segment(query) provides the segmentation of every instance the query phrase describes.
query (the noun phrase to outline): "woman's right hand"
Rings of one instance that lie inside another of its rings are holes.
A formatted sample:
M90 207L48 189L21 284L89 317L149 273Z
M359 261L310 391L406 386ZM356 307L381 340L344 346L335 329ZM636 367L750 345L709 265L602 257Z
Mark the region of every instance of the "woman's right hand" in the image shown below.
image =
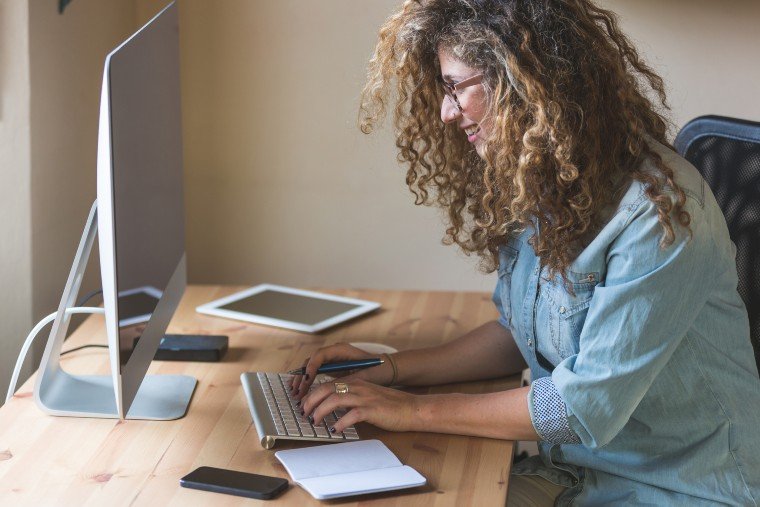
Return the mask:
M315 353L304 362L305 374L293 376L291 383L291 392L294 397L300 400L309 390L317 374L317 370L322 364L336 362L367 359L379 356L368 353L347 343L340 343L318 349ZM342 377L348 380L359 378L375 384L386 385L391 382L393 375L393 368L386 359L384 364L352 372L353 371L330 373L334 377Z

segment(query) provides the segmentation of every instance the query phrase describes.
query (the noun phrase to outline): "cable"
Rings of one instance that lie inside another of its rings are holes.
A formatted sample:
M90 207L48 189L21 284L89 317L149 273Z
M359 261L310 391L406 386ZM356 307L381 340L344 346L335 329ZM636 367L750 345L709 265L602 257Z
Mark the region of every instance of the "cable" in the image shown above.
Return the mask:
M96 289L86 294L81 298L77 302L75 306L77 307L81 307L91 299L97 295L102 293L102 289Z
M20 372L25 358L32 343L41 330L49 323L55 320L58 312L54 312L43 319L36 325L27 337L23 345L15 366L5 401L8 402L13 396ZM73 307L65 310L65 314L69 315L74 314L104 314L106 309L95 307Z
M100 344L85 344L87 345L83 345L61 352L61 356L74 352L87 348L106 348L110 347L108 345Z

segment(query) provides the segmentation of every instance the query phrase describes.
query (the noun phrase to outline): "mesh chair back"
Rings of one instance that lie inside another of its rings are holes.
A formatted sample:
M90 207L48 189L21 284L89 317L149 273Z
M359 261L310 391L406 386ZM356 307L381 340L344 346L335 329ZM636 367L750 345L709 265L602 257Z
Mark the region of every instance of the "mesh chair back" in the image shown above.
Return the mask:
M731 238L737 248L738 291L745 303L749 314L751 339L757 364L760 368L760 123L715 116L704 116L692 120L681 130L676 139L675 146L678 152L698 169L712 190L725 216Z

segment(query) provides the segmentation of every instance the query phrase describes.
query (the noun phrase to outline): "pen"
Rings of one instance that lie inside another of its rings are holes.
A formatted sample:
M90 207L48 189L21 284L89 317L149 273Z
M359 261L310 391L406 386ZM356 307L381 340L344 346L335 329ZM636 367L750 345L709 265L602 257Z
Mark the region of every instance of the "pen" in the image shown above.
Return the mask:
M324 364L318 368L317 373L327 373L362 369L377 366L383 364L384 360L376 358L361 360L333 363L328 363ZM295 375L305 375L305 366L288 372L288 374Z

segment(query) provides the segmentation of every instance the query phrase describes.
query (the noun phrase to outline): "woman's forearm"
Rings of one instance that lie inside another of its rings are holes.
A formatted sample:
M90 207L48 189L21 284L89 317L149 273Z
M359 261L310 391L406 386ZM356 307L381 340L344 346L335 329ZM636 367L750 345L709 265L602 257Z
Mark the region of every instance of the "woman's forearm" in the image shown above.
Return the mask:
M526 367L523 359L510 332L495 320L483 325L452 341L435 347L403 351L393 355L398 371L396 383L402 385L417 386L488 379L514 374Z
M416 415L412 430L422 431L477 436L510 440L541 440L531 422L527 398L530 387L523 387L506 391L484 394L446 394L418 396L416 411Z

